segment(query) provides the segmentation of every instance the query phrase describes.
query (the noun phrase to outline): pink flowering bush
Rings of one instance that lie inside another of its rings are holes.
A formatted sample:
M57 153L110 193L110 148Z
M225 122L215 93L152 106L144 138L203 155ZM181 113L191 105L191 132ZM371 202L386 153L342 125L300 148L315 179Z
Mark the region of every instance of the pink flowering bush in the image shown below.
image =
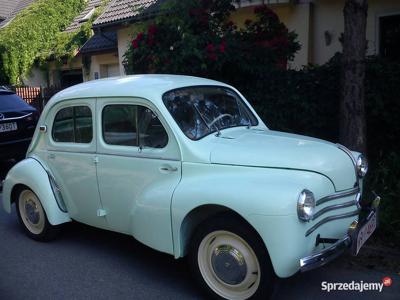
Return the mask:
M239 27L230 20L230 16L235 9L231 0L195 0L193 1L169 1L162 14L150 23L144 31L136 34L133 38L130 46L124 56L124 64L128 74L149 73L165 73L195 75L218 79L233 83L240 77L256 76L268 70L277 69L286 69L287 63L300 48L295 32L289 32L286 27L272 10L264 5L254 7L254 20L247 20L243 26Z

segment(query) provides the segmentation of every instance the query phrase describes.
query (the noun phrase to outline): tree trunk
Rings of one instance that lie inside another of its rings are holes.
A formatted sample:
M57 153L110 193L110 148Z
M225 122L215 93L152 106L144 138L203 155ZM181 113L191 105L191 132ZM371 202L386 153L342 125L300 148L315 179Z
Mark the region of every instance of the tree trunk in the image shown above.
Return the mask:
M366 149L366 129L364 99L365 95L365 59L367 42L366 41L366 28L368 5L366 0L346 0L344 11L344 20L345 24L344 31L343 48L342 95L340 111L340 142L348 148L365 153Z

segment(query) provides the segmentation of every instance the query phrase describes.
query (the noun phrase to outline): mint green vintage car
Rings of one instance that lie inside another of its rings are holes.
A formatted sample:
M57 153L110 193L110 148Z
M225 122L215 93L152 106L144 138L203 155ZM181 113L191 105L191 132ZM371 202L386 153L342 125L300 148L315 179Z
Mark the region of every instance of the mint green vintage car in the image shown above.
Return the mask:
M29 237L40 241L53 239L63 223L74 221L130 235L145 245L179 258L187 256L196 279L212 297L225 299L269 298L273 289L275 277L285 277L323 265L348 249L355 255L376 227L379 196L367 207L361 207L362 179L367 171L367 162L363 156L340 145L308 137L269 130L246 100L235 88L220 82L195 77L166 75L139 75L88 82L66 89L52 98L42 113L26 158L11 169L4 182L3 205L6 212L11 212L11 205L15 202L18 218Z

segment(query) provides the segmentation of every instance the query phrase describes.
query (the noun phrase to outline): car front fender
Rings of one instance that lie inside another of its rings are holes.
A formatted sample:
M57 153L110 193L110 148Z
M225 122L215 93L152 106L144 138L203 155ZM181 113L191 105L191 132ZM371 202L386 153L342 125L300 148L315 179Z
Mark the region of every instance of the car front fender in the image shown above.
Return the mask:
M58 205L52 190L47 172L41 164L36 160L32 158L28 158L16 164L8 173L4 182L3 189L3 195L2 199L4 208L6 212L11 213L11 204L16 199L12 199L14 189L20 185L26 186L32 190L39 198L48 218L49 223L53 225L57 225L71 221L69 215L61 210Z
M202 220L207 219L205 215L214 213L213 208L232 211L239 215L257 231L262 239L268 251L274 255L279 252L274 250L286 246L271 239L272 233L289 236L296 235L303 239L306 225L298 220L297 213L297 198L303 189L310 189L317 198L334 192L334 186L328 178L318 173L298 170L294 170L267 168L258 168L238 166L198 164L183 163L183 170L182 179L174 194L171 208L175 258L186 255L186 246L195 228L188 230L184 226L198 226L197 220L188 220L191 216L200 214L193 213L198 209L207 208L200 213ZM293 270L288 270L279 274L284 276ZM287 227L282 220L290 220ZM274 257L270 257L273 263L277 261ZM300 236L299 232L303 232Z

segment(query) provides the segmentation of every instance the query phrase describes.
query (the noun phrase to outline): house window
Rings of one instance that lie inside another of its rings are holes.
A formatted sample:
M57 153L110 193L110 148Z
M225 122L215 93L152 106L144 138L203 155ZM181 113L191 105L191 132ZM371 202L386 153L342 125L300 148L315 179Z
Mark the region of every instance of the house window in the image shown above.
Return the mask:
M400 60L400 14L396 15L393 15L381 17L379 21L379 25L380 41L379 50L380 56L392 60Z
M120 76L119 65L120 64L101 64L100 67L100 78L107 78L111 77Z

